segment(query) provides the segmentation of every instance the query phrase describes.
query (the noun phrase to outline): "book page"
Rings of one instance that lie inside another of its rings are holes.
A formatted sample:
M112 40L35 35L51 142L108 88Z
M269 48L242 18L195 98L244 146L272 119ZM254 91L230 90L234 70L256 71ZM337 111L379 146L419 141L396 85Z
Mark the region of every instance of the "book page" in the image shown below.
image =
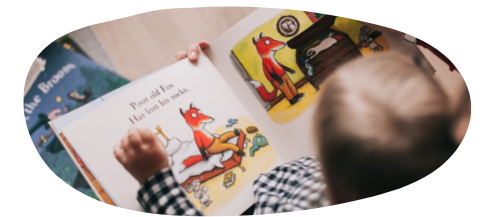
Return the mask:
M116 204L118 206L135 210L143 210L136 199L139 184L114 157L113 148L127 133L132 126L149 128L153 131L167 151L172 172L179 183L185 189L190 200L207 215L238 215L253 204L253 196L252 183L259 174L269 170L282 162L269 139L253 120L212 64L204 54L200 53L199 61L193 64L186 60L181 61L155 73L112 96L95 108L61 128L62 133L97 180ZM201 145L196 143L198 137L215 138L213 144L203 144L206 150L201 150ZM202 137L194 131L201 128ZM202 151L206 151L207 157L202 156Z
M365 26L358 21L346 18L301 11L262 8L254 12L231 28L212 43L205 52L210 59L252 116L270 138L285 161L295 160L301 157L316 154L314 144L312 123L314 110L321 88L326 77L332 73L340 66L355 59L378 53L394 50L410 55L423 62L424 70L434 74L434 70L419 50L415 44L403 39L404 34L385 34Z

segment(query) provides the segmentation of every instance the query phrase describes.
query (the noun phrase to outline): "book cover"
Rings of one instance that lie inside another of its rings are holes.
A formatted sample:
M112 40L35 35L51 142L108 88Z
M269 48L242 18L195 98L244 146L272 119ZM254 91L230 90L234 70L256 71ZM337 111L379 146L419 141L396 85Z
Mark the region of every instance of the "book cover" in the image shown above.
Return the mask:
M79 46L68 34L59 38L54 42L56 42L60 44L65 48L71 51L75 52L84 56L88 58L90 58Z
M39 70L39 74L33 84L24 97L24 108L25 118L28 130L35 147L43 160L54 173L65 182L86 195L96 198L96 197L76 166L50 128L48 122L57 118L119 87L128 83L129 81L99 65L82 55L66 49L59 43L53 42L40 53L33 64L32 68Z

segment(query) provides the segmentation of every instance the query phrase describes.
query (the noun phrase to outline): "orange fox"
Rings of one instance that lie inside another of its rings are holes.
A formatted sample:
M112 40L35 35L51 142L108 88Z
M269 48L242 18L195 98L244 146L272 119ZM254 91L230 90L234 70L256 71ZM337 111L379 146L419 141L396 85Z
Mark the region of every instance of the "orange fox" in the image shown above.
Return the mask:
M195 141L200 151L202 158L204 161L208 160L209 154L213 154L220 153L227 150L231 150L240 156L244 156L244 152L239 150L241 149L235 145L230 143L226 143L226 141L240 135L240 129L234 129L234 131L224 133L220 137L216 138L209 132L204 128L205 125L214 121L212 117L205 115L191 103L190 109L185 112L181 109L180 110L181 114L184 118L187 124L192 128L194 136Z
M265 75L268 80L272 83L274 90L269 93L263 85L258 81L253 80L249 82L258 90L263 100L268 101L274 100L278 92L279 88L290 103L292 105L300 101L304 97L304 93L300 94L286 73L286 71L294 74L296 71L284 65L277 61L274 57L275 52L283 48L286 44L283 42L275 40L270 37L266 36L261 32L259 38L257 39L253 37L253 42L256 47L258 52L262 59L262 64Z

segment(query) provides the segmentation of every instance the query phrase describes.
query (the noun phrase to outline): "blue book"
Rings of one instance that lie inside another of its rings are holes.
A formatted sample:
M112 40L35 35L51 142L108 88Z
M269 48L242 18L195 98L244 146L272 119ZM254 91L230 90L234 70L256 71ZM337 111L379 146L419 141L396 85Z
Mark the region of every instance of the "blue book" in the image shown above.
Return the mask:
M67 152L64 147L50 127L48 122L56 119L75 109L88 103L130 82L115 73L99 65L81 54L68 50L58 43L54 42L48 46L38 55L34 65L41 71L31 87L24 97L24 110L25 118L28 130L34 145L41 157L47 165L59 178L79 191L96 199L96 196Z

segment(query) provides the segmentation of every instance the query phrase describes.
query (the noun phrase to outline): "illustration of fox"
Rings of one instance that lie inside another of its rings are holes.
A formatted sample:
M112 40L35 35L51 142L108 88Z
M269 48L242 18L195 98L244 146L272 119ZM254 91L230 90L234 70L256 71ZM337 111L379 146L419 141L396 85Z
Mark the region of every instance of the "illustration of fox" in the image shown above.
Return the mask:
M261 32L258 39L253 37L253 42L256 47L258 52L262 59L262 64L265 75L268 80L272 83L274 90L269 93L263 85L258 81L254 80L250 82L259 92L263 100L268 101L274 100L277 94L278 90L281 90L284 95L290 103L292 105L300 101L304 97L304 93L300 94L286 73L287 72L294 74L296 71L284 65L277 61L274 57L275 52L281 49L286 45L284 42L275 40L270 37L266 36Z
M212 117L205 115L197 108L191 102L189 110L185 112L181 109L180 110L181 114L184 118L186 122L191 128L193 131L195 141L200 151L201 155L203 161L207 161L209 154L215 154L220 153L227 150L231 150L235 152L238 156L244 156L244 152L240 150L239 146L229 143L225 143L230 139L239 136L241 130L237 128L233 131L227 132L218 137L214 137L211 133L204 129L205 125L214 121ZM195 161L193 158L191 161Z

